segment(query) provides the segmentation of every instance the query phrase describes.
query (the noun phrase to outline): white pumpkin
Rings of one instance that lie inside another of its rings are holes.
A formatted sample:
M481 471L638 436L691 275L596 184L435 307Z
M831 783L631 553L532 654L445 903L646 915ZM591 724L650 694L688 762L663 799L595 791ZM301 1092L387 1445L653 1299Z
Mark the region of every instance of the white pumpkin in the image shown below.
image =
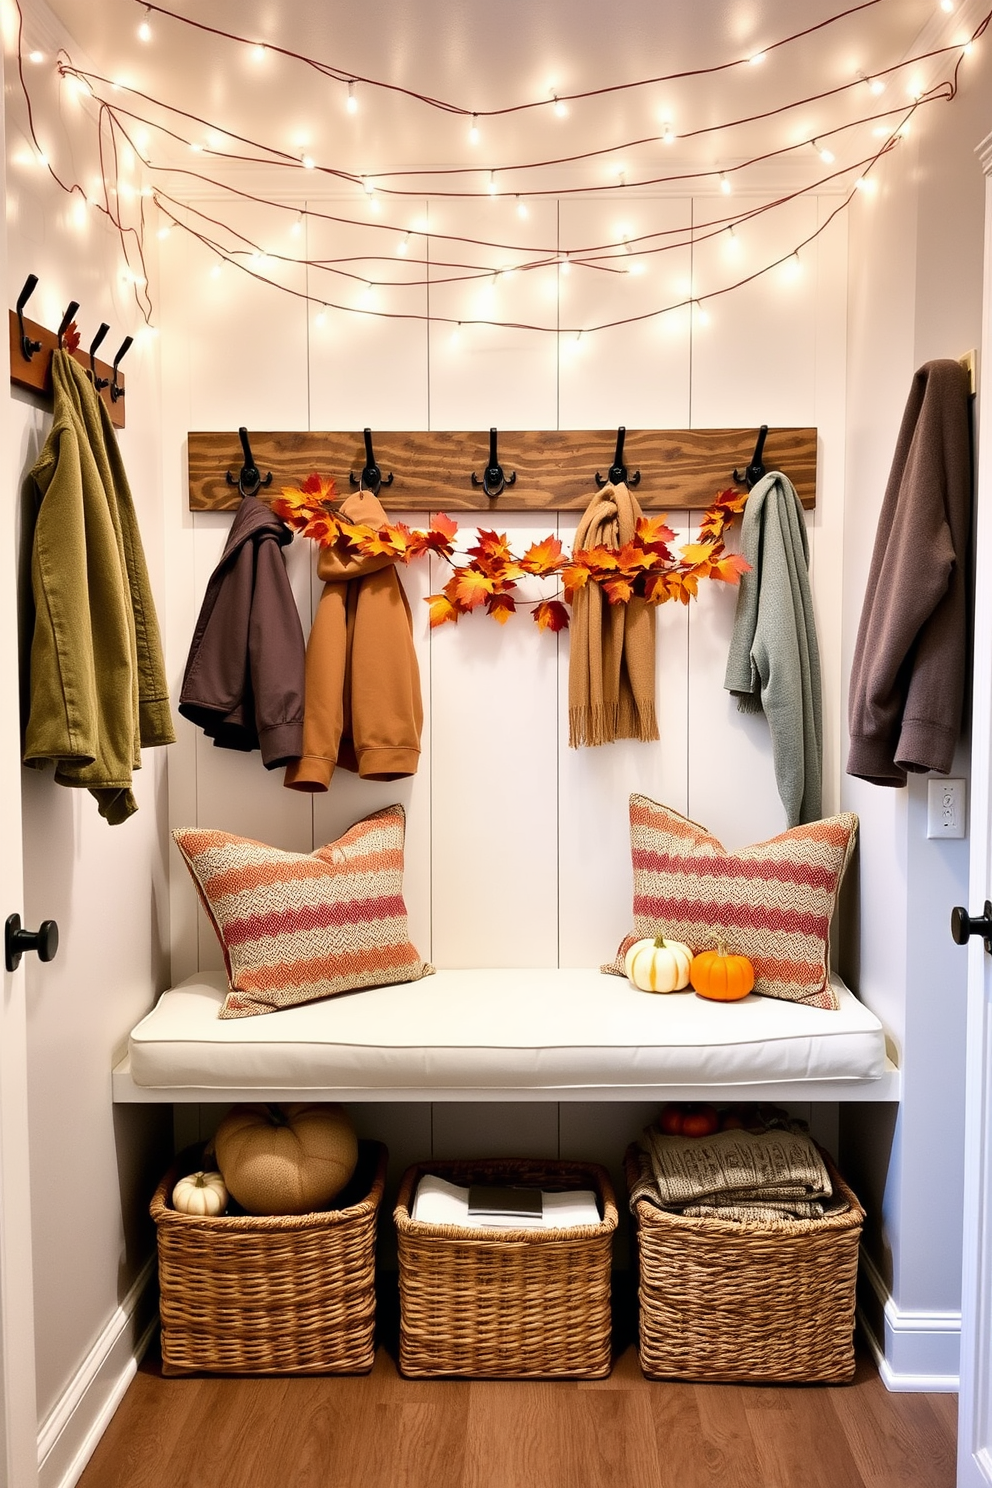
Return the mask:
M689 986L689 968L693 957L688 945L674 941L668 941L660 934L655 937L635 942L626 953L624 963L626 975L634 986L643 991L666 993L683 990Z
M172 1195L172 1205L177 1211L200 1216L215 1216L223 1213L228 1204L228 1192L221 1173L214 1171L204 1171L200 1170L181 1178L175 1186Z

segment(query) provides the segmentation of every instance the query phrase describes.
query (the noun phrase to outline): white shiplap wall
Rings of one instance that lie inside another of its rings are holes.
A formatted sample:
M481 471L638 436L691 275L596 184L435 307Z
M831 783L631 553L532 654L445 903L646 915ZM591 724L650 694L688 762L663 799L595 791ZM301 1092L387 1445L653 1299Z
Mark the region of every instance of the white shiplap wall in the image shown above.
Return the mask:
M391 784L366 783L339 771L326 797L297 796L253 757L218 751L184 720L170 760L170 821L222 827L296 850L311 850L375 807L400 799L409 813L405 889L415 942L438 966L590 965L608 958L629 924L631 889L627 827L627 795L640 790L707 824L730 845L770 836L784 826L763 719L738 715L722 686L736 591L711 584L693 606L659 609L657 663L661 741L571 752L567 746L568 637L539 634L526 615L501 628L480 615L430 634L423 599L446 575L422 562L402 571L412 605L426 710L423 759L416 778ZM227 267L215 278L203 249L175 231L163 248L162 328L165 476L169 530L168 653L176 692L205 583L222 549L231 517L187 511L184 440L188 429L502 428L817 425L820 435L818 503L808 522L825 679L826 811L834 809L838 793L840 540L847 243L842 219L807 251L798 278L776 271L712 303L706 326L684 312L583 338L578 351L564 337L465 327L455 344L449 327L329 312L323 326L305 305ZM363 1108L361 1124L386 1136L398 1166L409 1157L466 1150L581 1153L617 1165L623 1146L651 1110L550 1106ZM650 298L674 297L691 274L695 293L752 271L813 231L835 203L811 198L759 219L740 233L737 264L728 264L726 238L652 260ZM623 315L647 282L575 270L565 279L550 269L500 283L497 307L510 320L546 320L560 291L563 325ZM221 959L176 856L172 874L174 980ZM526 225L536 242L596 240L612 207L586 200L538 204ZM713 201L630 199L623 218L631 234L713 214ZM433 229L489 237L510 203L431 209ZM378 234L309 223L307 255L383 251ZM521 544L552 530L571 540L574 514L513 514L496 525ZM319 591L307 546L297 540L287 558L303 616L310 616ZM433 285L428 299L432 316L466 314L465 289ZM404 290L404 305L426 314L428 290ZM294 268L286 282L304 288L304 270ZM699 513L681 516L688 537Z

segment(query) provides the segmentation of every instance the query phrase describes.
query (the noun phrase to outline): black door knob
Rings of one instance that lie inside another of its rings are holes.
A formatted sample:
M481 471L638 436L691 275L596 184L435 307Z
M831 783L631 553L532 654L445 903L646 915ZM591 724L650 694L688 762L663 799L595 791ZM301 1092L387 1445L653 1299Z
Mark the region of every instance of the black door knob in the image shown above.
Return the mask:
M7 918L5 926L5 965L9 972L16 970L24 953L30 951L37 951L40 960L44 962L51 961L57 953L59 942L58 924L52 920L43 921L36 933L22 929L20 915L14 914Z
M992 902L986 900L982 916L972 918L962 906L956 906L951 911L951 936L958 945L966 945L971 936L977 934L982 937L987 952L992 953Z

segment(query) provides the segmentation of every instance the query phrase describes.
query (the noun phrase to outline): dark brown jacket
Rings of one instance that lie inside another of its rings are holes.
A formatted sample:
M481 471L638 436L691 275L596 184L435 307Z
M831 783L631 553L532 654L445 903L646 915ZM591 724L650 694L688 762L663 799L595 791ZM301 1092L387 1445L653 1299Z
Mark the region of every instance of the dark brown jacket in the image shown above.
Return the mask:
M853 663L849 697L850 748L847 772L880 785L902 786L909 772L949 771L960 730L968 649L968 562L972 485L968 374L956 361L930 361L916 373L900 430L879 521Z
M209 580L189 653L178 711L203 729L218 747L247 751L260 747L264 765L271 770L302 753L305 649L304 635L280 548L292 540L292 532L263 502L248 494L242 500L221 559Z

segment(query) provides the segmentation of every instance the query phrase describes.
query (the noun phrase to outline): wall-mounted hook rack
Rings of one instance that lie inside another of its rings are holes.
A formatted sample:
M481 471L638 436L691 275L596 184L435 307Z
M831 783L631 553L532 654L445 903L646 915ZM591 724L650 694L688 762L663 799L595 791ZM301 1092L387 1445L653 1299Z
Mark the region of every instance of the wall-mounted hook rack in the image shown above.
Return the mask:
M482 487L486 495L492 499L498 497L506 488L515 484L517 477L516 470L506 477L499 462L497 444L498 436L496 427L490 427L489 462L480 480L473 470L471 480L473 487Z
M370 427L366 427L363 432L366 462L359 477L349 470L350 484L360 490L367 490L378 497L383 486L388 487L393 484L394 474L391 470L387 477L383 477L380 469L375 460Z
M257 494L260 489L271 485L273 477L271 470L262 478L253 456L246 426L240 426L238 432L244 459L243 464L238 476L234 477L229 470L225 472L227 484L237 487L241 497Z
M625 426L618 427L614 459L605 480L597 470L595 474L595 480L597 488L601 489L608 483L615 486L624 483L629 489L638 486L641 479L641 471L637 470L629 473L623 462L624 447L626 432Z
M89 369L94 386L98 392L109 386L109 379L98 376L95 364L95 353L102 341L108 333L110 328L107 323L102 321L89 347Z
M372 456L370 435L364 456L396 472L395 481L382 479L379 498L388 512L448 511L452 514L491 511L491 498L467 479L486 440L486 431L434 431L376 432L376 456ZM625 431L627 460L641 471L638 500L645 511L702 511L730 484L728 473L754 441L754 428ZM498 503L501 516L518 511L583 511L594 489L591 474L605 447L616 438L616 430L543 430L509 431L498 431L501 464L518 475L511 489L508 481ZM275 488L297 485L313 472L334 480L339 494L346 493L362 460L362 438L354 431L302 431L256 432L251 436L255 458L274 474ZM237 441L231 431L188 433L189 506L191 510L237 509L239 497L224 478L237 459ZM816 504L817 432L815 428L776 428L767 435L766 461L789 475L805 508Z
M26 362L30 362L34 354L42 350L42 341L30 338L25 332L23 314L24 306L38 284L38 276L29 273L16 303L16 307L21 355Z
M39 282L36 275L28 274L14 308L8 314L10 377L11 383L50 398L52 393L51 355L57 348L66 351L92 376L98 395L104 401L114 425L122 429L125 424L123 396L124 380L116 377L116 369L96 358L95 352L107 330L102 325L87 354L74 345L76 338L66 334L79 307L78 302L70 302L57 329L52 330L25 317L24 308ZM118 361L133 341L129 336L118 354ZM117 390L115 395L111 382L112 371Z
M766 468L763 462L763 454L765 442L768 434L768 425L761 425L758 435L752 459L741 475L735 467L732 473L733 481L739 485L745 485L749 491L766 475Z
M130 335L125 337L113 361L109 392L112 404L116 405L119 400L124 398L125 392L123 380L119 380L118 373L119 363L127 353L133 343L133 339Z

